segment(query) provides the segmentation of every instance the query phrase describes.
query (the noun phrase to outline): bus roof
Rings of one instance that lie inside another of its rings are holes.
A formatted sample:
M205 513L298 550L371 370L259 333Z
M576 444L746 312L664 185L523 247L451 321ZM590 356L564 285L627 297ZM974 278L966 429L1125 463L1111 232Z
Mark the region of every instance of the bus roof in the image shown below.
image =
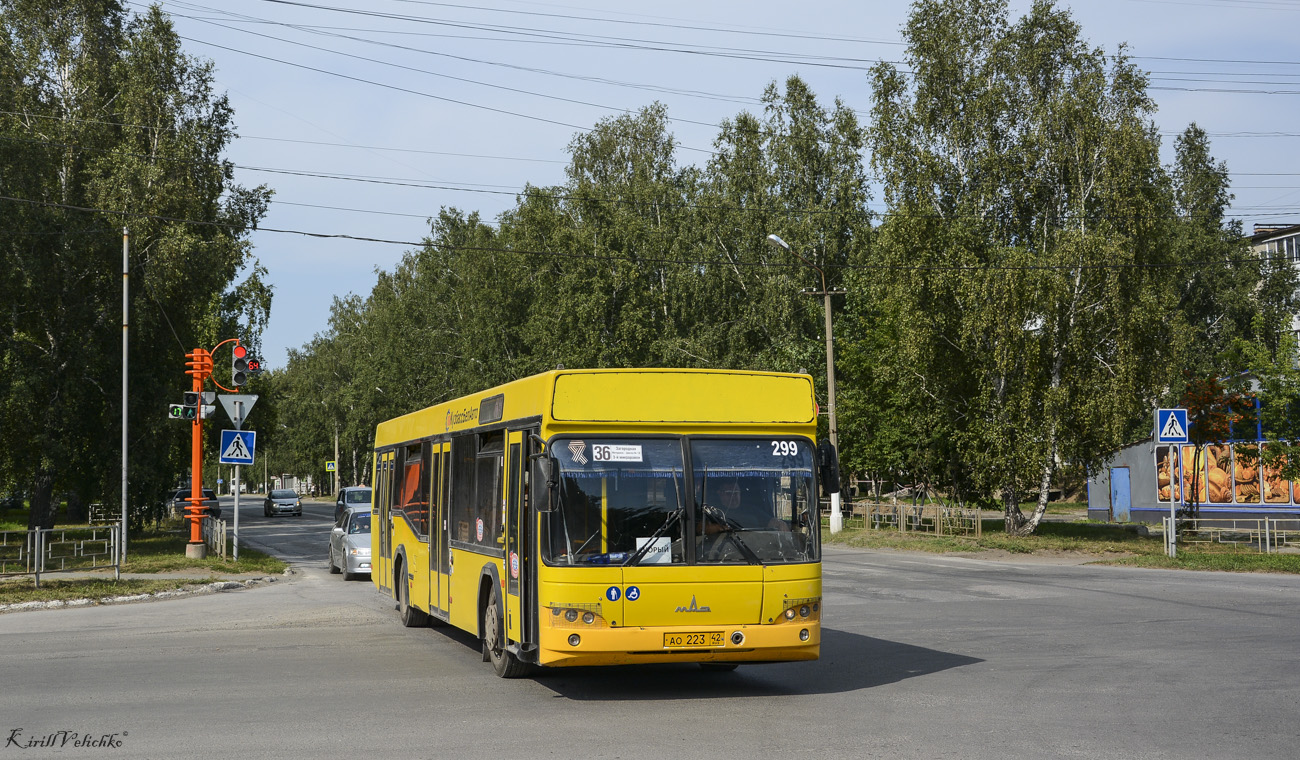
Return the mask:
M679 427L740 428L797 426L810 436L815 430L817 412L810 375L800 374L700 369L589 369L549 371L443 403L381 423L376 430L376 447L513 420L538 419L546 435L568 429L588 431L609 427L670 430Z

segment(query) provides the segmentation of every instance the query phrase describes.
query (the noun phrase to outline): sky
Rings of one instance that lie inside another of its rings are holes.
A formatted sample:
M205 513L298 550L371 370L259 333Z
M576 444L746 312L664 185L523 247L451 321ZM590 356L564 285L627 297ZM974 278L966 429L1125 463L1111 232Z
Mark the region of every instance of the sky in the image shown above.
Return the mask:
M333 299L369 294L380 270L389 271L429 233L429 219L448 206L494 221L525 185L548 186L563 182L570 141L602 120L658 101L666 105L681 164L704 164L721 122L742 112L761 113L759 98L767 85L799 74L827 108L838 98L867 121L871 97L867 70L878 61L901 62L909 2L857 0L659 0L655 2L463 0L162 0L187 54L213 61L217 90L229 96L239 137L226 152L240 185L273 187L276 196L251 243L275 293L262 350L266 368L285 367L290 349L299 349L326 330ZM1300 51L1292 41L1300 16L1300 0L1096 0L1057 3L1070 10L1090 44L1112 54L1124 43L1137 66L1148 72L1165 162L1172 161L1174 138L1193 121L1209 133L1214 157L1228 165L1235 197L1231 212L1249 234L1255 224L1300 223L1300 126L1290 125L1300 107ZM1023 16L1031 2L1011 0L1011 18ZM127 1L128 9L139 14L146 5Z

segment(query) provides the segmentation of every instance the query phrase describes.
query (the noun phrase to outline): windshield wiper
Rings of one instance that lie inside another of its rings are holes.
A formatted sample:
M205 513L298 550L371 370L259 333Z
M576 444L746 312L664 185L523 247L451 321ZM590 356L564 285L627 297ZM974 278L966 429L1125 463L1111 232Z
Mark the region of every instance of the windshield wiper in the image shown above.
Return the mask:
M673 524L679 520L684 511L684 507L680 507L668 515L663 525L652 534L639 549L629 557L622 565L627 566L635 565L648 553L655 543Z

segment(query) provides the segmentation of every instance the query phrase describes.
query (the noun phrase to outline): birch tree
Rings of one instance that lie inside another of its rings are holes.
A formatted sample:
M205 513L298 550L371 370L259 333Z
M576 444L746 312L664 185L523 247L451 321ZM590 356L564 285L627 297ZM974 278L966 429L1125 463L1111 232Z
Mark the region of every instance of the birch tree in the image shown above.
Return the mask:
M1144 77L1120 50L1112 57L1087 44L1069 14L1041 0L1014 23L1003 0L918 1L905 27L906 69L883 63L873 69L872 163L881 176L888 208L878 239L878 271L859 282L875 295L879 317L899 342L879 360L893 364L893 391L928 411L967 470L965 486L973 493L1000 497L1009 534L1032 533L1044 514L1052 478L1062 460L1090 464L1117 448L1167 382L1167 366L1185 339L1180 317L1161 296L1172 283L1162 265L1174 263L1165 242L1172 209ZM1024 496L1037 492L1037 506L1028 516L1018 506Z

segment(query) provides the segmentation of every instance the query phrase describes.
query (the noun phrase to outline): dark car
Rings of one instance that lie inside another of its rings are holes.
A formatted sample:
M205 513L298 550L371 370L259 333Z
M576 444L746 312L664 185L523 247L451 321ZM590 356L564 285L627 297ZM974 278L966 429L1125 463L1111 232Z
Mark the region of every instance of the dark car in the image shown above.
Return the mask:
M364 486L354 486L340 489L337 497L334 518L336 522L348 507L363 505L370 506L372 497L372 488Z
M191 493L191 488L185 487L176 490L170 494L166 502L167 511L181 517L188 517L189 514L187 510ZM218 500L213 490L206 488L202 489L204 507L207 515L215 519L219 519L222 513Z
M297 517L302 517L302 505L300 497L293 489L274 489L264 498L264 516L269 517L281 514L291 514Z

